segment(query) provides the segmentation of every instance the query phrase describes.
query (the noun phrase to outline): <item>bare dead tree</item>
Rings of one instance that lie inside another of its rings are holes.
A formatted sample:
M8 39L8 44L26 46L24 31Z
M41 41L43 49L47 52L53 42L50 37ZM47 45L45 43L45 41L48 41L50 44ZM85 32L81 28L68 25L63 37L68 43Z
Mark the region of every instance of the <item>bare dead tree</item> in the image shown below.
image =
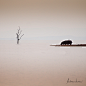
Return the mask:
M18 33L15 34L18 36L16 38L17 38L17 44L19 44L19 42L21 38L25 34L21 35L22 30L20 30L20 26L18 30ZM20 36L21 35L21 36Z

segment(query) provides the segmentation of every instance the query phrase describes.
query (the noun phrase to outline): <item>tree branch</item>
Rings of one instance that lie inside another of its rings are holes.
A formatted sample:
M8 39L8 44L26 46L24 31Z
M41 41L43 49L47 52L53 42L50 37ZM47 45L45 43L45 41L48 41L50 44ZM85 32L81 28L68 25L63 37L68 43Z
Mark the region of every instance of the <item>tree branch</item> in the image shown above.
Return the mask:
M20 27L19 25L18 33L19 35Z
M24 34L20 37L19 41L21 38Z
M20 35L22 31L21 29L19 36Z

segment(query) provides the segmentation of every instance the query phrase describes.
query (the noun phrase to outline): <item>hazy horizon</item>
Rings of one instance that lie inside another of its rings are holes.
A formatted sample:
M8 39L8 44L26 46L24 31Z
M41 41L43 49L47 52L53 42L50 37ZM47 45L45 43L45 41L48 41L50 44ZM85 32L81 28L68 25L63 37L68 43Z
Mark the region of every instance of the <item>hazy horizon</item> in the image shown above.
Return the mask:
M69 36L71 35L67 36L68 35L62 36L44 36L32 37L25 37L27 38L23 37L26 35L24 33L24 36L20 39L23 40L64 40L68 39L73 40L86 40L86 36ZM0 40L16 40L16 34L14 38L11 37L7 38L8 37L4 38L0 38Z

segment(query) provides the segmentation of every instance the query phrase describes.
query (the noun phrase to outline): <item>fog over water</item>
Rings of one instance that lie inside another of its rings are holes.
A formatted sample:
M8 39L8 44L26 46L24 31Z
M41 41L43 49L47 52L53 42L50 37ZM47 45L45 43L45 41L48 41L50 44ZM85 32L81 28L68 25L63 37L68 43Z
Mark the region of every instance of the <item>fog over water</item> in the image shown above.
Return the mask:
M59 47L49 46L52 44L60 44L61 41L67 38L68 39L73 39L73 43L86 43L86 0L0 0L0 86L86 86L86 48L84 47ZM75 81L84 81L81 83L67 83L68 80ZM21 39L19 44L20 45L17 45L17 40L19 40L20 39ZM15 39L17 35L17 39ZM21 38L21 36L23 36L22 39Z
M61 42L58 40L21 40L19 45L17 45L15 40L0 40L0 86L86 86L86 48L78 47L69 47L71 48L65 47L59 47L49 46L52 44L58 44ZM82 83L67 83L68 78L73 81L80 81L84 80L83 81ZM77 43L82 41L75 41ZM82 42L85 43L85 41Z

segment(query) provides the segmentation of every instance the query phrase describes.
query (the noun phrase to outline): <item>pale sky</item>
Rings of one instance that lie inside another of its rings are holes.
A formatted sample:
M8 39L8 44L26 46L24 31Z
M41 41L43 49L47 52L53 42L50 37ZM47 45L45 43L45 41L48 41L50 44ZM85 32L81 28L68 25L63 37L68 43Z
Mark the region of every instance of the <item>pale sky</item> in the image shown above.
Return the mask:
M0 38L14 38L16 37L16 33L18 28L18 26L20 26L22 31L23 31L22 34L25 33L24 38L34 37L38 37L55 36L63 36L67 35L78 36L82 36L86 37L86 0L0 0Z

